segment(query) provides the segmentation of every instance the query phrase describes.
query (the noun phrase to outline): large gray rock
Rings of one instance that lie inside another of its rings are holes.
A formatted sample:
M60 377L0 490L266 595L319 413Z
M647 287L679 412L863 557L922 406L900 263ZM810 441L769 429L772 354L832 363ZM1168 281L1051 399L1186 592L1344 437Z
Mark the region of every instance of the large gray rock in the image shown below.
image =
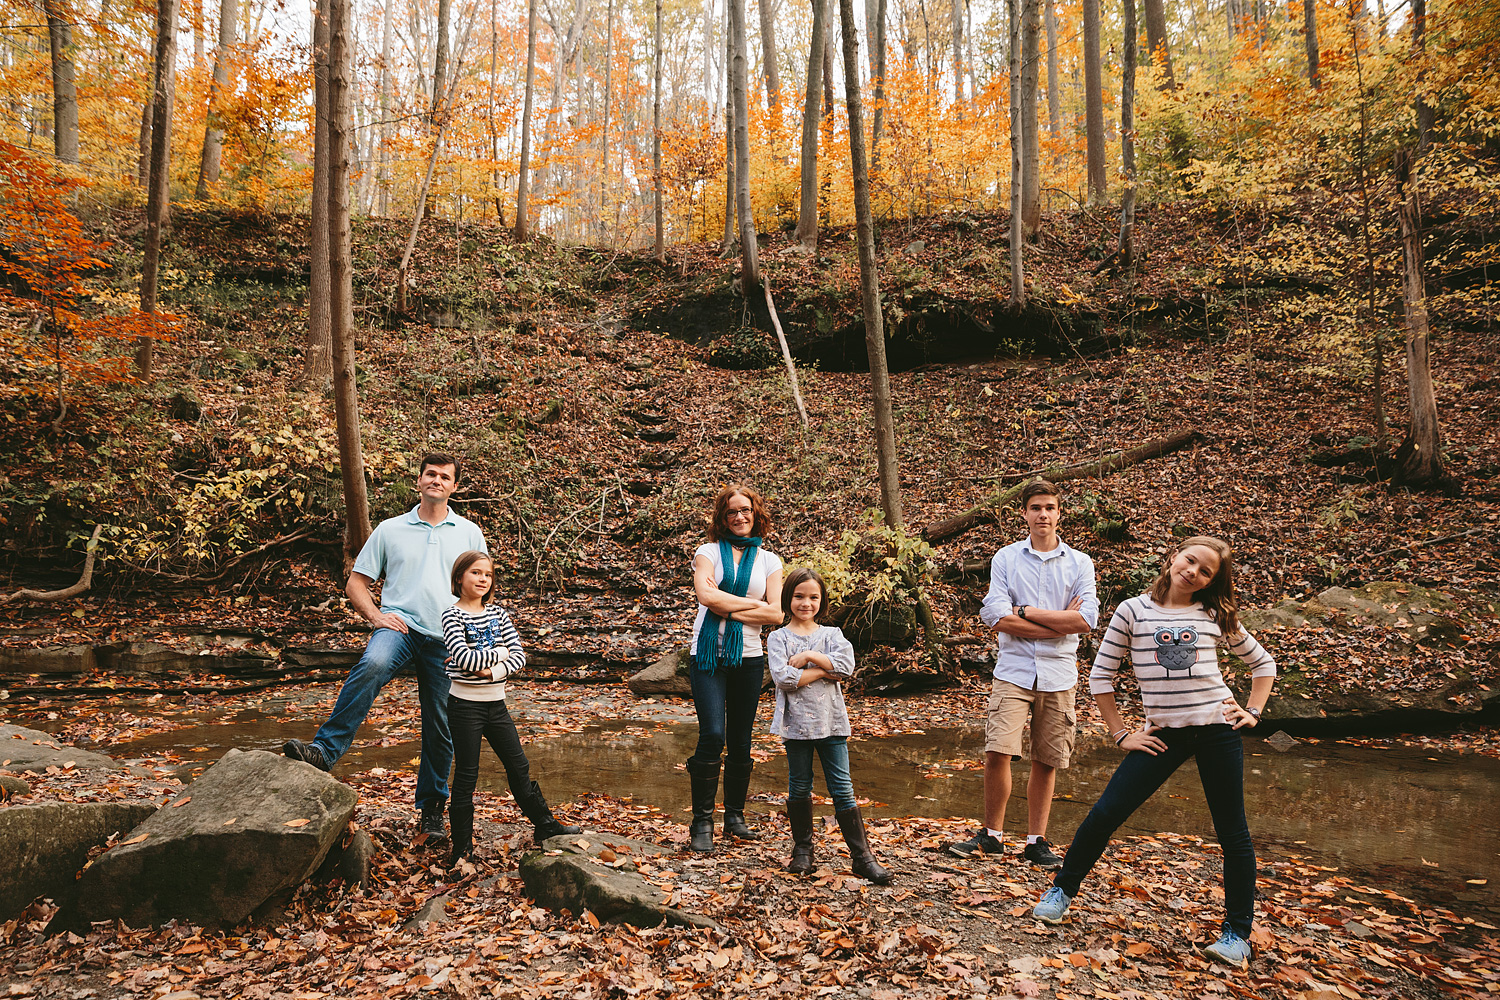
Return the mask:
M89 868L79 882L75 905L61 910L48 930L78 929L92 921L120 918L132 926L156 925L173 918L207 926L229 926L241 922L273 894L300 884L315 872L352 817L358 797L353 790L310 765L264 751L230 750L223 758Z
M70 764L77 769L116 770L124 766L108 756L76 748L61 742L48 733L11 725L0 725L0 766L17 774L27 772L44 773L49 766L65 767Z
M0 646L0 674L33 674L86 673L96 669L95 648L87 644L43 647L14 647Z
M14 775L4 773L0 773L0 802L13 796L20 796L29 795L31 791L30 785L24 780Z
M638 871L636 862L665 853L658 845L609 834L590 832L549 838L540 850L523 856L519 868L526 894L541 906L555 911L566 909L577 915L586 909L601 920L648 927L670 924L681 926L718 928L717 922L704 915L670 906L667 894L649 882Z
M368 884L373 859L380 851L372 837L363 830L347 831L336 840L312 878L317 882L330 882L337 879L350 886L364 886Z
M1500 686L1488 680L1480 664L1453 654L1489 625L1467 617L1456 601L1443 592L1400 581L1376 581L1355 589L1332 587L1303 602L1285 600L1270 608L1248 610L1241 615L1247 628L1281 661L1282 669L1264 719L1302 733L1362 731L1399 726L1453 725L1500 704ZM1278 629L1318 629L1319 642L1313 646L1290 644L1300 657L1278 652ZM1350 649L1368 647L1378 642L1381 659L1362 663ZM1413 672L1414 659L1432 665ZM1349 635L1351 643L1337 642L1340 635Z
M154 803L52 802L38 805L15 805L0 809L0 863L0 922L14 918L37 898L64 896L72 891L76 876L92 848L106 843L110 835L136 827L157 810Z

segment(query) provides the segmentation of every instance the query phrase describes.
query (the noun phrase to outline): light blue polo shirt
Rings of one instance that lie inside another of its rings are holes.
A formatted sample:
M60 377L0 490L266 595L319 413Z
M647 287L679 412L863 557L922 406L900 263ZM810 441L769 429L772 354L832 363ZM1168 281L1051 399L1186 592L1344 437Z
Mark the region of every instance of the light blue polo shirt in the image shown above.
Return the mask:
M474 523L448 509L447 517L437 525L430 525L419 517L419 505L405 515L385 519L375 528L356 559L353 570L374 580L384 580L381 612L398 614L414 629L427 636L442 639L442 612L456 601L451 590L451 569L458 556L469 550L488 551L482 532Z

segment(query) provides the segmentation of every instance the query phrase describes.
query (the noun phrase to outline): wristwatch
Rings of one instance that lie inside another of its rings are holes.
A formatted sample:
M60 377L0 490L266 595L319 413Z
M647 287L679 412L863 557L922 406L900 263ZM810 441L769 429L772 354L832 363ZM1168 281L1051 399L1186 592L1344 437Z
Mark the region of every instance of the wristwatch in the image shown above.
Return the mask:
M1027 618L1026 611L1027 606L1023 604L1016 607L1016 612L1019 617L1024 620Z
M1262 716L1262 709L1251 706L1247 706L1245 710L1257 720L1260 720Z

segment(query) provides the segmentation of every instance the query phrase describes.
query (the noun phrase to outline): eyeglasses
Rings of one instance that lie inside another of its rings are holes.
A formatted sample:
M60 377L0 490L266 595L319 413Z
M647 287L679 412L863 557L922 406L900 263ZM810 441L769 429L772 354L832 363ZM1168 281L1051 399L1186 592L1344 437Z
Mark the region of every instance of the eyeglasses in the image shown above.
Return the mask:
M731 508L726 511L726 519L747 518L753 519L753 509L749 507L744 508Z

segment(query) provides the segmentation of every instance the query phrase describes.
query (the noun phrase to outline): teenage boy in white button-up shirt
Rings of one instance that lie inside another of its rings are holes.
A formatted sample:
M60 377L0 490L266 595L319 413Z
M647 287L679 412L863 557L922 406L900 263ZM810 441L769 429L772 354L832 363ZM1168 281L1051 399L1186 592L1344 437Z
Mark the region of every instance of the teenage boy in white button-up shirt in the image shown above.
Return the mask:
M1002 853L1002 827L1012 786L1011 759L1022 754L1021 734L1029 714L1031 724L1031 770L1027 786L1028 834L1023 856L1039 868L1059 868L1062 863L1044 839L1058 770L1068 767L1076 732L1075 697L1078 637L1096 627L1099 611L1093 562L1089 556L1064 544L1056 531L1061 518L1060 493L1055 485L1038 479L1024 487L1019 505L1030 536L998 551L992 560L990 588L980 611L981 619L998 633L998 651L986 724L984 825L972 839L949 845L949 852L960 857Z

